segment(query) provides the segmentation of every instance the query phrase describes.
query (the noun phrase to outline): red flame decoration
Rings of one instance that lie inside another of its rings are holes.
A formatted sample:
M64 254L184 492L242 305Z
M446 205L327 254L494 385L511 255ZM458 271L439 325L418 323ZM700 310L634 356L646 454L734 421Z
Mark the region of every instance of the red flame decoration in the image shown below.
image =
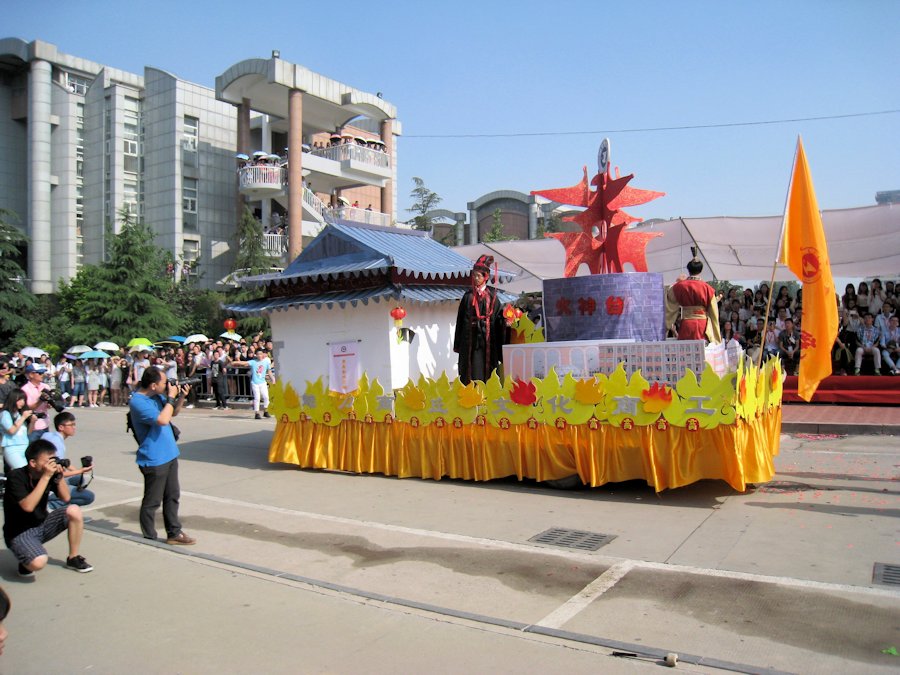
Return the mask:
M536 386L531 382L526 382L516 378L510 393L510 399L515 403L522 406L529 406L536 402Z

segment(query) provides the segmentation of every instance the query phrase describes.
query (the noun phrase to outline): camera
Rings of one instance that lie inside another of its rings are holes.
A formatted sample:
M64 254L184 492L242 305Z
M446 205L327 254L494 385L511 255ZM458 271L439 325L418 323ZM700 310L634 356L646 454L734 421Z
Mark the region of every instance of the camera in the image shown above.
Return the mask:
M63 412L66 408L65 403L61 394L59 391L54 390L52 391L42 391L40 394L40 400L50 404L57 413Z
M70 468L71 464L71 460L64 458L56 458L56 463L64 469Z
M178 386L179 388L184 385L193 385L200 384L203 379L199 376L194 376L192 377L183 378L177 379L171 378L167 381L171 385Z
M33 416L37 419L43 419L47 417L47 414L43 412L35 412Z
M85 456L80 459L83 468L91 467L93 464L93 457L91 456Z

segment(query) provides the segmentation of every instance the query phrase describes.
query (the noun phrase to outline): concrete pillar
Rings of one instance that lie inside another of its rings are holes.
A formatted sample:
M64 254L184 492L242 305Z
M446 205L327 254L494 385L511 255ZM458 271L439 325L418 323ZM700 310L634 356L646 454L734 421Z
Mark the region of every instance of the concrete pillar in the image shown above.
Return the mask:
M302 251L302 223L303 213L302 190L302 146L303 142L302 129L302 105L303 91L296 89L291 89L289 93L289 108L288 155L289 159L288 172L288 235L289 239L288 258L290 264Z
M478 220L477 211L474 207L474 203L468 203L469 215L469 237L468 244L475 244L479 242L478 231Z
M270 154L272 153L272 146L270 122L269 114L262 115L261 133L262 145L261 150ZM263 198L260 203L261 209L261 218L264 230L266 230L271 226L272 198Z
M36 60L31 63L28 81L28 111L27 128L28 150L28 205L27 232L30 239L28 247L28 273L31 291L36 294L52 293L51 253L51 125L52 95L51 86L52 68L49 62Z
M528 239L535 239L537 236L538 205L533 201L528 206ZM533 195L530 199L534 200Z
M385 144L385 151L390 159L391 165L392 175L396 175L394 145L393 120L388 119L381 122L381 139ZM394 179L388 179L381 191L381 211L388 214L392 224L396 220L394 198Z
M249 99L243 97L242 102L238 107L237 122L237 153L250 154L250 121L251 103ZM243 216L245 197L241 194L239 186L239 178L236 176L236 187L235 191L236 199L235 205L236 211L236 225Z
M455 228L455 236L456 246L464 245L465 241L465 220L466 216L464 212L454 213L456 223Z

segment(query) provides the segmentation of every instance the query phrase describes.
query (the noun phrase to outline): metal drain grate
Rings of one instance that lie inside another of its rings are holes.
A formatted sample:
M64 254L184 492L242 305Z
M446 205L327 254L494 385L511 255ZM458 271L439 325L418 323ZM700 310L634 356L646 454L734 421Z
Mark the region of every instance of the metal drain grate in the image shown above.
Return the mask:
M580 550L595 551L612 541L616 535L612 535L560 528L551 528L533 537L528 541L549 545Z
M881 563L875 563L873 570L873 583L889 585L900 585L900 565L896 565Z

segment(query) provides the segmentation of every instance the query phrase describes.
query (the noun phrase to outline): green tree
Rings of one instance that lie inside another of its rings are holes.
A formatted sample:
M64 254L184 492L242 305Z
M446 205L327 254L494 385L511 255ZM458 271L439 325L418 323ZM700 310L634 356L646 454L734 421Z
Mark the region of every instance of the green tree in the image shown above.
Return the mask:
M560 214L556 212L552 212L549 216L542 218L539 222L536 234L537 238L543 238L545 233L549 233L560 232L562 227L562 218Z
M482 235L481 241L486 243L513 240L515 237L505 235L504 232L501 211L498 207L493 213L492 218L492 225L490 231L483 236Z
M272 272L277 262L266 250L263 227L246 205L236 231L237 252L231 279L237 283L242 277L251 276ZM260 287L246 286L228 294L228 303L233 304L245 302L263 297L263 292ZM245 333L268 332L269 325L266 317L246 317L239 319L239 332Z
M27 245L28 239L12 222L18 219L14 213L5 209L0 209L0 314L3 318L0 324L0 344L5 344L20 330L26 326L35 305L35 297L27 288L24 282L26 274L22 266L23 262L22 249Z
M440 196L426 187L423 180L418 177L413 177L415 188L411 191L410 195L415 201L407 211L416 214L413 219L413 223L414 229L425 231L430 231L432 224L431 218L427 214L434 209L443 200Z
M61 307L72 323L70 334L71 341L87 343L94 340L107 339L123 344L134 337L159 338L173 333L180 324L167 298L173 281L168 271L174 268L174 261L171 255L154 243L154 234L148 225L133 221L126 209L120 213L122 224L119 234L113 234L109 227L107 259L102 265L85 265L68 284L63 284L59 292Z

